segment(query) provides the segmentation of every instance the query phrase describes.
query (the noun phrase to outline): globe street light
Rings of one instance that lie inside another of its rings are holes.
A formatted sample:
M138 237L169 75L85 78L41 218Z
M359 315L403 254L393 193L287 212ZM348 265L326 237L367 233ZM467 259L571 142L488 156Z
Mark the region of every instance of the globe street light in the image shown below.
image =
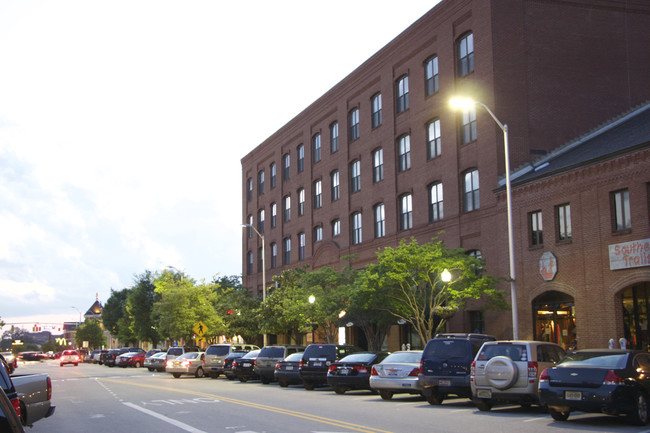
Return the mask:
M315 327L313 322L311 323L312 331L312 343L315 343ZM308 302L313 305L314 304L316 299L314 295L313 294L308 297ZM311 307L312 313L313 316L313 307Z
M489 107L482 103L468 98L461 98L455 97L450 100L450 104L453 109L462 109L466 110L476 105L483 107L489 114L501 129L504 135L504 146L506 191L507 205L508 244L510 277L512 312L513 339L518 339L518 320L517 301L515 281L514 244L513 235L512 212L511 186L510 175L508 132L508 126L500 121L490 109Z
M252 229L256 234L260 237L262 245L262 273L263 285L262 289L263 301L267 300L266 299L266 275L265 268L266 270L265 261L265 242L264 235L259 232L252 224L241 224L242 228L244 227ZM263 334L263 346L267 346L267 335L265 331Z

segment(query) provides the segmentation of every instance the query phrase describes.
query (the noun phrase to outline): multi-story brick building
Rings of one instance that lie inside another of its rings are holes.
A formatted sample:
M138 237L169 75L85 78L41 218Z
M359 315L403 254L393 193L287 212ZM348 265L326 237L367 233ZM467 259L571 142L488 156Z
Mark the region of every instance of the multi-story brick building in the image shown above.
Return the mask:
M469 96L489 106L509 128L511 167L515 168L543 157L577 136L650 98L650 39L650 4L641 1L595 0L444 0L362 65L242 159L243 181L243 219L264 234L267 285L281 270L306 263L315 268L325 265L338 266L340 257L355 254L357 268L375 260L377 250L412 237L423 243L437 236L453 248L460 247L485 258L487 271L497 276L508 276L508 254L503 176L505 171L502 130L480 107L460 113L451 112L448 103L453 95ZM553 196L530 194L528 186L513 187L515 248L520 338L544 338L535 329L532 300L539 306L547 290L576 296L570 289L546 288L530 276L529 266L539 251L528 242L528 221L520 212L532 212L530 200L550 200L537 206L550 206ZM453 319L449 328L459 331L482 330L504 338L512 336L510 312L480 312L478 303ZM249 230L243 240L243 279L246 286L259 293L262 288L262 239ZM571 316L581 329L580 319L588 314L576 304ZM601 344L604 337L593 335L580 344ZM403 334L399 342L410 342L411 334ZM614 322L603 333L614 333ZM573 238L573 245L579 252L582 247ZM596 241L602 251L603 238Z

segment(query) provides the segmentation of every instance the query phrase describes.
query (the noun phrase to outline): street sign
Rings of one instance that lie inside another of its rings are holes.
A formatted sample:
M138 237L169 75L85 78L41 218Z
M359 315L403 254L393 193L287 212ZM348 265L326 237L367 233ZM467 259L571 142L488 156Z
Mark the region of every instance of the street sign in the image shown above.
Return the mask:
M193 328L194 333L199 337L202 337L208 330L207 326L201 321L199 321Z

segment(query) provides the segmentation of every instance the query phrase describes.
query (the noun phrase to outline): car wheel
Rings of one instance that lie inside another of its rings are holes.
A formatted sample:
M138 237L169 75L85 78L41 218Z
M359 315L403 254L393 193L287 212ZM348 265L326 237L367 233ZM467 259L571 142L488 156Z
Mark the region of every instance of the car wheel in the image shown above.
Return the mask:
M426 399L430 405L441 405L444 400L445 396L445 395L435 391L430 391L432 392L428 392L425 396Z
M549 408L549 412L552 418L557 421L566 421L568 418L570 414L570 410L562 411L561 411Z
M78 367L78 363L74 363L75 368L77 365Z
M232 381L233 380L236 378L232 375L226 375L227 379Z
M266 377L261 377L261 379L260 379L263 385L264 384L269 384L271 380Z
M152 372L156 369L153 368L148 368L149 371Z
M380 390L379 393L380 397L384 400L391 400L393 396L393 392L392 391L384 390Z
M648 422L648 403L646 395L641 392L637 392L634 403L634 411L631 415L631 423L638 426L645 426Z
M202 368L200 367L196 370L195 375L195 377L198 378L203 378L204 376L204 372Z
M480 411L490 411L492 407L492 403L491 400L487 399L480 399L476 398L478 399L473 399L473 402L479 410Z
M248 378L244 376L240 376L239 378L238 376L239 381L243 383L244 383L248 381Z
M310 382L304 382L304 389L310 391L314 389L314 384Z
M288 387L288 382L287 384L286 380L282 379L278 379L279 386L282 387Z
M134 366L135 368L139 368L141 367L141 363L138 361L137 360Z
M61 362L60 367L63 367L64 364L62 363Z
M172 373L173 377L176 378L180 378L181 374L179 373Z
M344 387L336 386L332 388L336 394L340 394L341 395L345 394L346 390Z

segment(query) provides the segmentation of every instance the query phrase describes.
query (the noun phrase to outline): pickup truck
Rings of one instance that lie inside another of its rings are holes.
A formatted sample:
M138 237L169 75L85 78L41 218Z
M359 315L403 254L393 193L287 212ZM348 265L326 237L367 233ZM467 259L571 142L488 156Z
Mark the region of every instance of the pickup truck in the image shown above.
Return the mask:
M7 373L8 367L2 356L0 366L0 382L4 390L11 401L14 408L19 415L22 424L26 426L32 426L33 423L43 418L51 416L55 410L55 406L51 406L52 387L51 380L47 374L43 373L17 375L9 376Z

